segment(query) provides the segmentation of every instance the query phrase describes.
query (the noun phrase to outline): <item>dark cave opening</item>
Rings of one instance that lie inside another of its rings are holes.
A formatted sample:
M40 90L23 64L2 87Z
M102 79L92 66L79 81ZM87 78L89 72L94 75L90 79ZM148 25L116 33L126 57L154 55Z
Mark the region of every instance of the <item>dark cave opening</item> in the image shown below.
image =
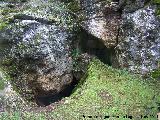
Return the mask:
M70 85L66 86L64 90L59 93L53 95L49 95L44 97L36 97L36 102L39 107L44 107L56 102L60 101L61 100L65 97L69 97L72 93L72 92L77 84L78 84L78 79L77 81L75 77L74 76L72 83Z
M79 45L82 52L85 53L89 53L87 54L92 55L96 57L103 62L103 63L108 65L111 66L114 64L113 61L114 58L116 58L115 55L115 51L113 47L111 48L107 48L102 41L102 40L99 39L90 34L86 31L83 29L81 29L81 34L80 32L81 36L80 34L81 38L79 39L81 39L79 43L81 45ZM116 61L115 59L114 61Z

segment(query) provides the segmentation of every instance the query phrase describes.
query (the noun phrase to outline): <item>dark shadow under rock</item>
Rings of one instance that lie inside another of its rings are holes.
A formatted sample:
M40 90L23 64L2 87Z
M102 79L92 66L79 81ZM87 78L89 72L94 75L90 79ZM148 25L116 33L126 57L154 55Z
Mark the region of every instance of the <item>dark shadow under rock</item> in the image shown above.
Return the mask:
M36 102L38 106L43 106L41 107L47 106L51 104L62 100L63 98L68 97L71 95L73 90L78 83L78 79L77 81L75 77L73 81L70 85L66 86L66 88L64 90L59 93L58 93L54 95L49 95L44 97L40 96L35 97Z
M88 33L86 30L82 29L81 30L81 40L79 44L81 45L79 45L81 48L82 52L87 53L92 56L95 56L99 58L102 62L111 66L112 65L113 67L116 62L115 58L117 58L113 55L115 55L115 51L114 48L115 47L107 48L101 40Z

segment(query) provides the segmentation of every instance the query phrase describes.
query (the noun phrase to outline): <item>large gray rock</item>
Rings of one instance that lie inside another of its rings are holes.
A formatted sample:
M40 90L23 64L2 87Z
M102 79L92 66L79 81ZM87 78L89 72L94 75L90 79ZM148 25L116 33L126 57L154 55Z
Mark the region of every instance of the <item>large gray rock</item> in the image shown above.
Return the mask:
M9 48L4 50L5 55L4 59L2 63L3 66L11 77L14 85L17 87L19 92L25 95L29 94L30 92L36 96L44 96L58 93L62 91L65 87L71 83L73 79L72 72L72 63L71 54L72 46L71 48L72 38L72 31L71 26L67 26L68 22L65 18L66 16L69 17L69 15L67 12L58 10L63 6L59 6L60 8L57 8L58 4L45 1L35 0L37 1L32 1L23 6L20 7L21 11L14 14L10 24L4 29L0 31L0 41L2 42L7 41Z
M122 22L119 39L120 42L118 46L117 45L118 58L120 65L120 67L124 68L125 67L129 69L131 71L135 73L139 73L145 75L151 71L158 68L158 62L160 59L160 21L156 15L155 10L156 12L156 6L147 6L143 8L136 11L132 13L123 13L122 16Z
M81 8L80 14L83 14L84 18L82 19L84 19L81 24L82 24L83 28L89 32L87 33L89 33L98 38L105 44L105 46L109 48L112 47L116 46L118 41L117 40L118 31L119 27L120 18L120 14L118 11L118 3L116 2L105 1L91 0L80 0Z

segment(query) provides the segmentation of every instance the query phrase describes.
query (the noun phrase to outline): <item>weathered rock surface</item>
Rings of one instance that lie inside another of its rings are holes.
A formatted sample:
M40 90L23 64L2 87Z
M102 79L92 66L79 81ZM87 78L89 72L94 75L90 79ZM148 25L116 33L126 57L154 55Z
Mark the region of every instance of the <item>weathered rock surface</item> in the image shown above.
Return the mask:
M10 23L7 28L0 31L0 41L8 41L10 48L5 50L9 51L5 56L5 58L2 64L7 70L9 74L13 79L14 84L25 94L31 89L31 94L39 96L44 96L50 94L55 94L61 91L68 85L72 82L73 78L72 73L71 45L72 41L71 35L72 37L71 30L67 25L66 20L61 24L58 23L58 20L65 18L64 16L68 14L63 11L60 11L56 8L58 4L52 3L45 1L40 1L32 1L25 5L20 7L21 11L20 11L13 16L12 21L14 23ZM57 19L48 17L53 17L57 14L58 15Z
M122 16L122 22L120 34L119 39L120 43L117 47L117 51L119 51L118 58L120 65L123 69L125 67L127 68L131 71L135 73L139 73L144 75L148 73L153 70L158 68L158 60L160 60L160 21L156 15L155 10L156 12L156 6L147 6L143 8L136 11L132 13L123 13Z
M0 114L4 112L10 112L8 113L15 111L20 110L22 111L26 109L26 106L28 110L31 106L31 104L29 104L18 94L17 93L17 92L13 90L13 87L7 79L6 81L6 78L4 74L0 71Z
M105 46L109 48L112 47L116 46L118 41L117 40L119 26L120 18L120 12L118 12L118 3L116 2L103 1L93 0L80 0L81 2L81 9L83 9L79 12L84 14L84 21L81 23L84 28L85 29L91 34L100 39L105 45Z
M150 0L119 0L119 6L118 6L120 10L122 10L123 13L130 13L135 11L139 9L144 7L144 6L150 2Z

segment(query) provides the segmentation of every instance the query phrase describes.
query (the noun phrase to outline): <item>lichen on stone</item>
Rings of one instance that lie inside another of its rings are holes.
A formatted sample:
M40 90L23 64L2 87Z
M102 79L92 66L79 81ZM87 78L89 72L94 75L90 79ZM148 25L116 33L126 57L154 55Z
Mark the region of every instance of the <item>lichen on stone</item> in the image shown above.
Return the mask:
M159 47L159 21L157 17L155 15L156 7L154 6L149 5L132 13L123 13L122 16L122 25L120 31L119 38L120 42L118 46L117 47L120 51L118 59L121 65L120 66L124 68L125 67L129 69L131 71L135 73L139 73L144 75L155 69L158 67L157 62L160 56Z

